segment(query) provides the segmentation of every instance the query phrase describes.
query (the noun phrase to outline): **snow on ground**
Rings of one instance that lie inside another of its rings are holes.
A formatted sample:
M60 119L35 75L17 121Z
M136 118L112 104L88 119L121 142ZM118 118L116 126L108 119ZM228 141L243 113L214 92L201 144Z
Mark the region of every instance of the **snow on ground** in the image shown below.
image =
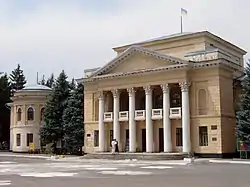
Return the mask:
M155 170L163 170L176 168L173 166L173 162L159 161L149 161L127 160L90 160L78 159L78 161L61 160L60 162L56 161L45 161L30 159L23 161L19 158L10 161L8 160L4 161L0 161L0 176L16 175L22 177L38 177L42 178L61 177L75 177L87 175L89 176L112 175L150 175L154 174ZM172 166L168 166L167 162L168 163ZM3 182L0 181L1 186ZM7 182L3 184L7 184Z

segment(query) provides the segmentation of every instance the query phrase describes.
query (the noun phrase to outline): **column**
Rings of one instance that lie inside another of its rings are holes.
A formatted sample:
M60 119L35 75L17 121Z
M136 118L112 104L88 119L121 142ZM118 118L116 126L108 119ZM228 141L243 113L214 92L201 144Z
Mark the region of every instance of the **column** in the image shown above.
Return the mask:
M145 109L146 117L146 152L153 152L153 131L152 118L151 120L152 114L152 90L150 86L146 86L144 87L146 99L146 111Z
M134 88L131 88L127 89L127 90L129 94L129 152L136 152L136 124L134 119L135 117L135 92Z
M119 94L120 94L118 89L114 89L113 91L112 89L113 97L113 106L114 104L113 109L113 126L114 140L115 138L118 142L119 145L120 143L120 133L119 116L119 112L120 108L119 104L120 99L119 98Z
M105 135L104 118L104 98L103 91L99 91L98 94L99 92L99 121L98 125L99 129L99 152L104 152L105 150Z
M189 100L189 89L190 83L186 82L181 82L180 85L182 93L182 123L183 141L183 152L185 153L189 153L191 150L190 131L190 117Z
M161 85L161 86L163 93L163 128L164 146L164 152L172 152L172 147L171 130L171 121L169 117L170 109L170 97L168 84L163 84L165 85Z

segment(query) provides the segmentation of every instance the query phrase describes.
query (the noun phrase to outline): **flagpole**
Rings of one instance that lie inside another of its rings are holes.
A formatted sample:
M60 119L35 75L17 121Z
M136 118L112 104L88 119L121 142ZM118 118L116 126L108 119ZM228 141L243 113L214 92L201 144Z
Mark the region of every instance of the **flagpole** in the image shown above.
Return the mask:
M182 14L181 17L181 33L183 33L183 23Z

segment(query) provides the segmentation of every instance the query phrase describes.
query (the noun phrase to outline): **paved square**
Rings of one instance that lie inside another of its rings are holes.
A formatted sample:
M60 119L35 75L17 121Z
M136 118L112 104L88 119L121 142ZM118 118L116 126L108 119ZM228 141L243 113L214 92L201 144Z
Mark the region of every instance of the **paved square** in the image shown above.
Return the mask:
M96 160L73 159L51 160L28 158L6 157L0 157L0 186L31 187L54 186L67 187L72 186L76 187L89 186L97 187L101 186L116 187L141 187L139 186L148 187L154 186L161 187L179 187L183 186L188 187L234 187L238 186L243 187L250 187L250 179L249 175L250 171L250 165L226 164L213 164L175 165L168 161L135 161L124 160L118 161Z

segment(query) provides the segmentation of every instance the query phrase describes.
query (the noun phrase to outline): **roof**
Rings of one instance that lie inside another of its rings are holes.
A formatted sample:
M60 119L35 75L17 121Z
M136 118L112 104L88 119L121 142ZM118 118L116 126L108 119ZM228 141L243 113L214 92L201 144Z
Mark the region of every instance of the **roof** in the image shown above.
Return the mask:
M119 46L112 49L116 51L125 50L123 49L133 45L141 45L145 46L150 45L154 42L164 42L167 40L177 40L182 39L186 37L187 38L203 36L207 36L221 43L223 43L229 45L235 49L236 50L243 54L244 54L248 53L244 50L222 38L210 32L206 31L203 31L199 32L190 32L178 33L164 36L155 38L153 39L143 41L130 44L121 46Z
M48 87L43 85L36 84L34 85L29 85L25 87L21 90L16 91L19 92L21 92L26 91L24 92L29 91L51 91L52 89Z
M181 36L192 34L191 32L186 32L182 33L177 33L169 35L159 37L147 40L137 43L137 44L141 43L152 42L161 40L168 39Z

